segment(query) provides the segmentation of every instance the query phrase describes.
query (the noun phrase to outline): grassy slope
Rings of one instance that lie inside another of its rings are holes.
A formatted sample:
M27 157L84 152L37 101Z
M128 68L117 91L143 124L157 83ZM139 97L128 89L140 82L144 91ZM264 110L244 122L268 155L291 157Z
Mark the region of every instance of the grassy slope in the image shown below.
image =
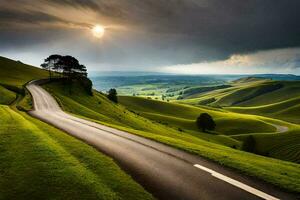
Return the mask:
M182 133L161 124L153 122L133 113L129 112L122 106L109 103L107 99L100 94L96 92L94 98L86 95L78 89L73 94L69 94L66 90L59 85L51 83L51 84L44 87L53 94L60 102L64 109L75 114L91 118L98 122L130 132L141 136L167 144L183 150L209 158L224 165L232 167L250 175L255 176L291 191L300 191L300 165L298 164L292 163L265 157L240 151L224 146L202 140L192 135L186 133ZM127 118L131 119L130 120L128 125ZM189 111L184 114L189 115ZM81 107L77 108L78 104ZM177 110L179 113L181 110Z
M230 135L247 133L258 132L271 132L275 131L274 127L262 121L251 116L245 115L235 114L217 109L213 110L209 108L205 107L195 107L191 106L172 103L168 103L160 101L156 101L137 97L123 96L125 97L120 97L120 103L126 106L128 109L138 111L141 115L156 121L160 121L165 122L175 127L177 126L186 130L190 130L195 132L199 132L198 128L196 127L195 120L199 115L201 113L206 112L212 115L217 123L217 127L216 131L223 134Z
M211 92L204 94L200 94L194 98L187 100L179 101L180 103L184 103L196 105L200 100L204 100L210 98L214 98L217 100L209 105L216 106L230 106L234 105L239 106L256 106L279 102L293 98L299 97L300 93L300 82L298 81L288 82L290 81L266 81L258 81L246 83L240 83L234 84L231 88L215 90ZM248 96L253 97L247 100L246 100ZM276 88L276 86L281 85L281 87ZM268 93L268 88L270 90Z
M5 88L0 85L0 104L3 104L8 105L14 101L16 97L16 94L13 92Z
M300 124L300 118L298 117L300 114L300 94L299 97L293 98L276 103L273 103L261 106L243 107L231 107L225 109L235 112L242 113L256 114L259 115L268 116L295 123Z
M29 81L34 79L38 79L47 78L48 74L48 72L44 70L28 65L8 59L0 56L0 71L1 69L0 76L0 84L10 85L15 86L21 88L23 84Z
M42 70L0 57L0 81L5 87L0 86L0 135L1 139L0 144L0 199L39 199L42 197L46 199L153 199L150 195L127 175L109 158L100 153L93 148L44 123L37 120L20 111L16 111L9 107L1 104L9 104L15 99L17 94L18 98L14 105L21 106L25 109L30 109L31 100L29 95L24 96L18 92L22 91L22 85L33 79L46 77L47 73ZM12 91L5 88L13 89Z
M0 137L2 138L0 142L1 151L0 156L0 168L1 172L0 187L0 199L39 199L42 197L48 199L125 199L151 199L151 196L147 193L118 167L111 159L101 154L95 149L48 125L32 118L24 114L16 112L6 106L0 106L0 111L1 115L0 122Z
M300 89L300 81L256 81L254 82L237 84L233 87L228 89L215 90L206 94L199 95L195 98L186 100L178 101L178 103L188 104L193 105L197 105L202 103L200 102L208 102L207 105L216 107L221 106L226 106L225 108L231 111L242 113L256 114L265 116L272 117L294 123L299 123L299 117L300 111L299 107ZM251 99L244 101L240 101L251 94L260 93L257 91L263 91L263 88L271 87L277 84L277 85L281 83L282 87L271 92L264 92L260 95L254 95ZM208 101L212 99L215 101ZM241 102L236 104L235 102Z

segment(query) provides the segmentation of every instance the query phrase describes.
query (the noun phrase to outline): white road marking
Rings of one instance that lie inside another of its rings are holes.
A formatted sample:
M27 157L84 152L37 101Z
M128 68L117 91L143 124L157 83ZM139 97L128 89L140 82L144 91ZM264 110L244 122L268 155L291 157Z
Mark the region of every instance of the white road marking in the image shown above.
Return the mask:
M213 176L228 183L244 190L257 196L267 200L280 200L280 199L265 193L252 187L238 181L224 175L210 169L205 167L198 164L196 164L193 166L209 173Z

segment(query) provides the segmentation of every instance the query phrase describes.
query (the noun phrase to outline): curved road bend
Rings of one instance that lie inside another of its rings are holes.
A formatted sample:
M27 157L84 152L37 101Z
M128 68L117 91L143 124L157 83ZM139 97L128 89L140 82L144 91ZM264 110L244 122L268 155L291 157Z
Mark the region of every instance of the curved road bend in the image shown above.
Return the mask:
M111 157L138 182L156 197L160 199L177 200L175 199L196 200L217 200L228 199L232 200L265 199L296 199L295 195L284 192L270 185L258 180L240 174L234 171L202 158L153 141L111 128L86 120L78 118L63 112L53 97L42 88L33 82L26 86L31 93L34 101L34 110L30 112L31 115L62 130L75 137L91 145Z

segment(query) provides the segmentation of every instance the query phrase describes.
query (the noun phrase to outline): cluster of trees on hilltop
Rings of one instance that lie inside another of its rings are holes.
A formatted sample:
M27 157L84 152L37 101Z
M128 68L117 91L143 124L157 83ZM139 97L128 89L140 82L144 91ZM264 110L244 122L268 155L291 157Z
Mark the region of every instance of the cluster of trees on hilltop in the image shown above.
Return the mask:
M69 55L65 56L55 54L48 57L43 61L45 62L41 64L41 67L49 71L49 78L57 77L57 76L61 77L70 78L69 79L81 77L87 77L87 70L85 66L79 63L79 61L75 58Z
M77 59L73 57L68 55L64 56L56 54L52 55L51 55L44 60L44 63L41 64L41 67L49 72L49 77L50 79L55 78L62 78L67 81L68 84L71 92L72 84L73 80L78 80L83 86L87 92L88 94L92 95L92 83L87 77L87 70L85 66L79 63Z

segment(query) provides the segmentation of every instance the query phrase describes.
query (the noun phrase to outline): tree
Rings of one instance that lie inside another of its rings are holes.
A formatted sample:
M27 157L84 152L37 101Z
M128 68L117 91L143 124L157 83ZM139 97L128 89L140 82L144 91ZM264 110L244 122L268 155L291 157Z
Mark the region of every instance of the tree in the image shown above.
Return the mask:
M116 103L118 103L117 93L116 89L112 88L114 89L110 89L108 92L108 96L107 94L108 99Z
M51 79L51 71L54 71L64 75L63 76L69 80L76 79L82 77L87 77L87 70L85 66L79 63L79 61L75 58L69 55L65 56L54 54L55 55L51 55L43 61L45 62L41 64L41 67L49 71L49 76Z
M211 116L207 113L203 113L197 118L196 123L199 129L202 129L203 132L206 132L206 130L214 130L216 126L216 124Z
M245 151L253 153L255 152L256 141L253 135L249 135L251 136L246 137L243 143L242 148Z
M49 77L51 80L52 76L52 72L54 71L61 76L63 76L65 81L67 81L67 84L65 84L69 87L70 93L71 93L73 82L73 80L78 80L87 92L88 94L92 95L92 83L87 77L87 69L84 65L80 64L78 60L77 59L69 55L63 56L55 54L50 56L43 61L45 62L41 64L41 67L49 71Z
M59 63L62 57L61 55L53 54L55 55L51 55L44 60L44 63L41 64L41 67L47 70L48 70L49 74L49 77L51 80L52 76L52 71L56 71L58 72L60 68L60 67Z

